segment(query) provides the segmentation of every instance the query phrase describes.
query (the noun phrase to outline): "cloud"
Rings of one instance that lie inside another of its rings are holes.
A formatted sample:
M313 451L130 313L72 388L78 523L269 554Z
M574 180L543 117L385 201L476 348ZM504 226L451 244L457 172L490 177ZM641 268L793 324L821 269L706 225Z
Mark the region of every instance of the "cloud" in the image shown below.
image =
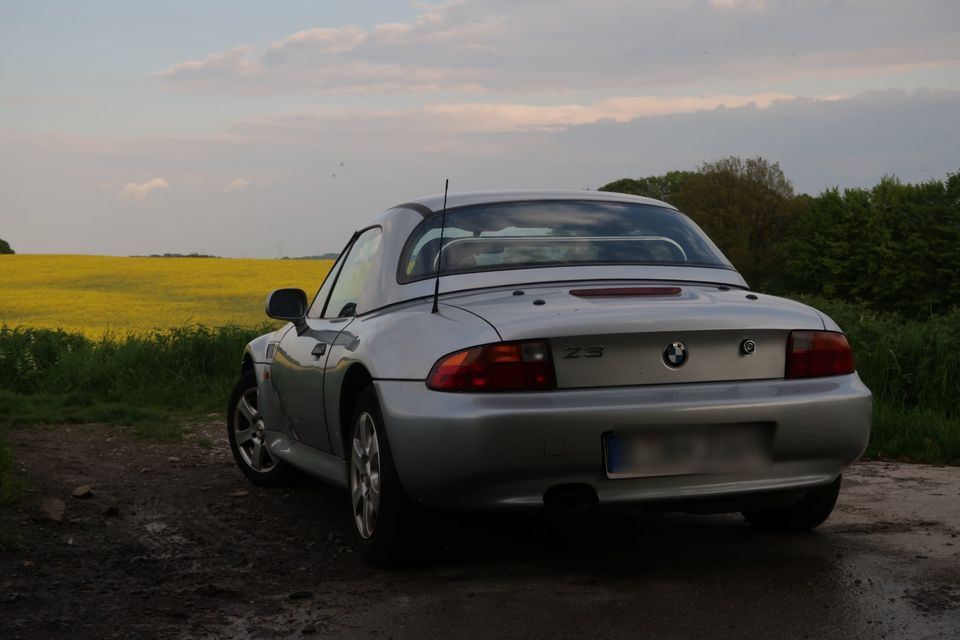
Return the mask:
M605 120L624 122L643 117L754 105L759 108L766 108L777 101L794 99L798 96L782 93L763 93L748 95L715 95L664 97L652 96L627 96L606 98L591 104L539 105L516 103L447 103L428 105L421 109L427 115L445 118L447 126L458 131L472 133L518 131L555 130ZM823 100L840 99L844 96L834 95L817 98Z
M276 257L278 243L286 255L311 255L341 249L352 231L385 207L440 190L448 176L453 191L532 188L596 188L617 178L657 175L733 155L778 161L799 192L816 193L827 187L871 187L886 173L910 182L937 179L960 169L955 146L960 136L960 91L886 91L858 94L845 99L772 98L765 108L757 101L743 105L645 115L624 120L609 118L545 128L527 125L545 120L541 116L498 114L478 132L467 130L473 112L438 116L419 110L368 112L328 111L239 122L220 135L132 138L0 131L0 159L9 158L2 187L3 200L32 215L9 216L10 234L19 237L24 252L144 254L195 250L219 255ZM129 202L103 198L100 182L120 184L130 175L158 175L158 165L182 198L158 216L129 216ZM256 176L240 198L224 197L220 190L231 176ZM582 106L614 114L614 108L600 101ZM48 187L50 174L68 176L55 190ZM189 247L184 248L183 228L190 228Z
M38 106L42 107L68 105L66 106L90 104L98 101L98 99L92 96L80 95L18 95L0 98L0 104L5 104L13 106L24 106L31 107Z
M855 0L814 0L790 3L767 3L762 0L694 0L590 3L582 0L553 0L549 3L508 0L462 0L438 5L422 4L416 19L405 23L382 23L369 27L324 25L300 31L262 47L246 45L178 64L155 74L163 85L175 91L217 94L261 94L331 92L451 92L528 94L541 91L554 95L576 90L616 90L683 86L705 81L774 81L801 76L821 79L851 73L888 73L911 66L960 64L960 40L956 36L956 0L928 0L920 12L899 0L874 0L868 8Z
M764 110L780 102L794 100L797 96L781 93L761 93L745 95L713 95L668 97L646 96L619 96L582 104L541 105L519 102L445 102L392 111L364 109L336 110L329 108L317 111L270 116L236 123L223 135L228 139L250 141L294 139L315 134L366 146L366 140L375 137L381 144L422 148L450 144L450 140L478 134L552 132L602 121L625 122L640 118L752 106ZM816 101L841 100L842 94L810 98ZM409 132L419 132L418 138L412 138Z
M906 180L934 179L958 168L953 144L960 134L955 110L960 109L960 91L882 91L843 97L788 97L777 94L745 96L715 96L669 99L624 96L590 104L547 107L519 104L439 104L397 112L330 111L259 119L235 124L227 137L229 144L288 160L271 169L315 183L316 149L324 149L323 163L346 159L357 180L400 198L415 194L419 178L450 175L456 188L595 187L615 178L663 173L672 169L693 169L702 162L732 155L761 155L780 162L800 190L814 193L831 185L854 186L872 185L884 174L895 174ZM368 192L370 188L360 187L350 193Z
M146 182L140 183L128 182L117 194L117 198L132 200L144 200L155 190L169 188L170 184L164 178L154 178Z
M238 177L231 180L225 184L223 188L223 192L229 192L241 189L249 185L250 181L247 179L242 177Z
M776 102L764 110L753 106L636 119L625 123L605 121L571 128L555 134L541 152L548 163L546 171L560 171L559 160L582 154L597 163L597 184L618 178L659 174L671 169L692 169L702 163L732 155L747 157L758 155L779 162L798 191L812 194L834 186L845 188L874 186L884 175L895 175L907 182L941 179L960 168L954 146L960 135L960 121L954 115L960 107L960 91L869 91L844 99L826 101L801 98Z
M758 11L766 8L767 3L766 0L710 0L710 5L716 8L724 10L728 10L745 9Z

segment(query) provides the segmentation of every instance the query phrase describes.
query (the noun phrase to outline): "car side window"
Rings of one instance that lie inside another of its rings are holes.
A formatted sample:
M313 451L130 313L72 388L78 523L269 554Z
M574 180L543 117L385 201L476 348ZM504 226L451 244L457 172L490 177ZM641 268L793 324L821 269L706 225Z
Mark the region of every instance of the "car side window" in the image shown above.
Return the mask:
M355 315L361 294L379 255L382 233L381 228L373 227L363 232L352 245L334 284L331 294L323 313L324 318L350 317Z
M342 267L347 253L351 245L349 242L329 270L320 288L315 296L308 313L307 317L313 319L321 318L326 301Z

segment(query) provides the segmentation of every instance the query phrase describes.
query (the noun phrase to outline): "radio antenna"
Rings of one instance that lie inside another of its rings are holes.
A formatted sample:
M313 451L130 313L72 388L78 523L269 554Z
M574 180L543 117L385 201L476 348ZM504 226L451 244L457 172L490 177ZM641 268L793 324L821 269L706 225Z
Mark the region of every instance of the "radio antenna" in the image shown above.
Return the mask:
M449 184L449 179L445 179L443 203L441 215L440 237L435 275L435 288L433 298L432 313L438 313L438 302L441 264L443 249L443 242L445 223L445 218L447 202L447 196Z

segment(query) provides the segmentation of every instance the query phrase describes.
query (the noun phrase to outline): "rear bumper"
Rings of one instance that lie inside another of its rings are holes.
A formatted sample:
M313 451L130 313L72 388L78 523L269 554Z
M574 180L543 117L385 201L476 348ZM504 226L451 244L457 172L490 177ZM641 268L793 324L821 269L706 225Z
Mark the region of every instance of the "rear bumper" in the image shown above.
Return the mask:
M376 381L376 385L397 470L405 488L415 499L433 507L474 509L535 508L542 506L545 492L556 485L576 483L592 486L602 505L734 497L762 492L796 490L828 484L863 453L869 437L872 407L871 394L856 374L808 380L773 380L499 394L460 394L429 391L421 381ZM664 476L610 480L605 474L602 438L606 432L639 433L646 429L690 425L708 426L756 422L773 423L772 464L762 471L742 474Z

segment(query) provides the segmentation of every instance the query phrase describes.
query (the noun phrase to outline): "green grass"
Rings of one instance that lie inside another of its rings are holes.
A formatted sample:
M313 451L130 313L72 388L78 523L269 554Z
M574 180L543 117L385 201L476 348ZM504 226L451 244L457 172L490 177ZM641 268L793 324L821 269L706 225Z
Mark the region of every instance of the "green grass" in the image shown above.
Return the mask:
M174 441L182 436L182 417L223 410L230 391L238 375L243 346L251 339L271 328L267 326L254 329L231 327L211 328L200 326L155 331L138 335L106 336L96 340L60 330L9 328L4 326L0 328L0 427L13 427L32 424L97 423L134 426L134 434L155 440Z
M848 335L854 350L858 371L877 397L892 408L908 409L919 408L931 410L951 418L960 418L960 310L919 320L905 318L896 313L882 313L870 310L866 305L821 299L806 299L809 303L831 316Z
M960 310L923 319L906 318L896 313L877 312L865 304L802 296L803 301L830 315L848 335L855 355L858 373L874 394L874 424L867 455L872 457L942 464L960 465Z
M137 436L171 442L183 437L182 417L222 411L238 373L243 344L271 328L267 325L254 329L234 327L210 328L198 326L156 331L132 336L108 336L95 340L60 330L0 328L0 502L19 496L10 450L3 436L3 428L34 424L99 423L131 426ZM809 297L803 300L830 315L847 333L854 349L859 373L875 395L874 426L867 456L877 458L960 465L960 310L920 320L874 311L864 304Z
M891 407L878 400L875 404L871 441L866 454L869 458L917 462L960 465L960 419L948 417L932 409Z
M270 330L269 326L253 328L195 326L120 337L108 336L95 340L60 330L9 328L3 325L0 329L0 504L17 500L23 489L15 474L5 430L19 426L99 423L131 427L134 435L155 441L177 441L182 438L184 417L224 411L230 390L238 377L243 346L258 335Z
M270 327L250 329L234 327L213 328L194 326L115 338L108 336L94 341L76 333L53 330L0 327L0 425L102 422L116 424L135 424L160 421L168 415L206 413L223 410L229 392L237 377L244 344Z

